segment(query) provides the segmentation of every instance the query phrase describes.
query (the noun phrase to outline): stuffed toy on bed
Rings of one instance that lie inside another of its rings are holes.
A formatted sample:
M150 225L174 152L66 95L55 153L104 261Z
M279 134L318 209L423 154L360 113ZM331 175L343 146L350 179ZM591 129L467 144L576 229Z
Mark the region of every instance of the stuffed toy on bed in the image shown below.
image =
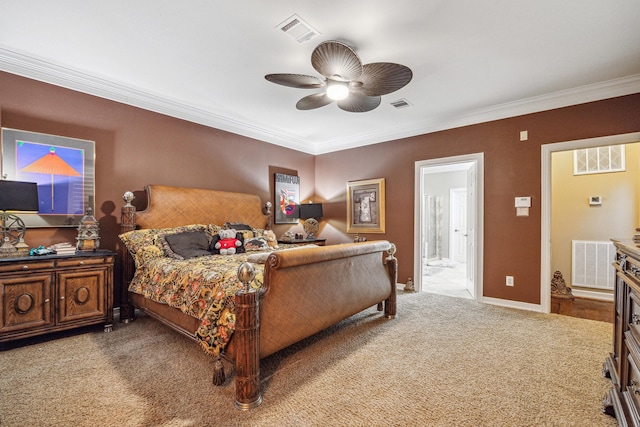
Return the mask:
M264 233L264 237L266 240L270 248L278 248L277 238L276 237L275 233L271 230L265 230Z
M235 229L221 229L214 238L212 245L214 252L223 255L231 255L237 253L245 253L243 242L244 239L242 233L238 233Z

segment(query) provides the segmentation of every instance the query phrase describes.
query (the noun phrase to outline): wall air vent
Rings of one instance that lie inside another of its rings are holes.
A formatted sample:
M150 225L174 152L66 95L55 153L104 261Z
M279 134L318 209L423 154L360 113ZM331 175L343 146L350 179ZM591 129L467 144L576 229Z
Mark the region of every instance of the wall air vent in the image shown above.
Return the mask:
M312 27L310 25L297 15L294 14L290 17L281 23L275 28L277 28L296 39L299 43L303 43L311 39L316 36L320 33Z
M396 109L404 108L412 106L406 99L402 98L403 99L400 99L390 103L393 107L398 108Z

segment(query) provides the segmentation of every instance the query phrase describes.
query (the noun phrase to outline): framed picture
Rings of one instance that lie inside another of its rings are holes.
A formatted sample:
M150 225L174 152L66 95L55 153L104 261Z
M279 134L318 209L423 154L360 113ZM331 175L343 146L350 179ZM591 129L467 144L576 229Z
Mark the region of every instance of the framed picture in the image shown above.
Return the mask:
M2 178L8 180L34 182L38 184L38 195L39 209L38 213L23 213L19 215L27 227L76 227L89 207L94 208L94 188L95 142L91 141L6 128L2 128Z
M347 183L347 233L385 233L385 178L379 179L375 179L356 181L351 181Z
M275 210L274 220L276 224L284 224L297 223L299 218L297 206L299 205L300 185L300 177L279 173L275 173L275 184L274 188L275 192Z

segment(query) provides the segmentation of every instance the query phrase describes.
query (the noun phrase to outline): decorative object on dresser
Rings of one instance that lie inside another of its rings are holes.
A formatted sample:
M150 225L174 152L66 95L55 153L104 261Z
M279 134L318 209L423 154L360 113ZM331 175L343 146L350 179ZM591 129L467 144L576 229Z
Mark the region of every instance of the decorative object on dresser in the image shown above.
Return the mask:
M640 425L640 250L632 239L624 240L613 240L616 250L615 270L613 350L603 364L603 376L610 378L613 385L603 400L603 412L616 417L620 426L635 425Z
M207 353L216 357L213 379L218 385L224 377L221 356L235 364L235 407L246 410L261 404L259 360L327 328L369 307L377 306L386 318L395 318L396 311L397 262L394 245L387 241L374 241L361 244L348 244L320 247L310 245L302 247L276 250L265 248L266 262L242 266L254 253L202 256L181 260L170 257L161 241L171 234L192 233L214 234L231 220L237 231L242 223L249 238L264 235L262 228L270 224L270 218L264 215L260 199L257 195L210 190L153 185L146 187L148 200L147 209L137 213L129 203L122 208L123 274L121 321L134 320L134 307L198 342ZM195 301L191 304L183 304L179 301ZM166 298L165 292L171 293L174 297Z
M47 248L55 253L55 254L60 255L71 255L76 253L76 247L66 242L62 242L64 243L58 243L50 246Z
M12 340L90 325L104 323L104 331L111 331L113 322L113 270L115 254L109 251L99 251L90 253L69 256L49 255L9 259L0 259L0 302L1 306L0 327L0 342Z
M311 201L307 204L299 204L299 218L304 219L303 226L304 231L307 235L306 239L311 240L316 238L318 233L319 227L318 219L323 216L323 208L321 203L312 203Z
M26 229L25 225L21 218L14 214L9 213L6 211L25 212L38 212L38 192L37 183L17 181L0 180L0 223L2 235L2 247L0 247L0 257L12 256L16 256L24 254L24 237ZM26 251L28 254L28 246Z
M347 233L385 233L385 178L351 181L347 183Z
M78 227L77 246L77 250L82 251L94 251L98 249L100 244L99 229L99 223L93 215L93 211L91 207L86 209L86 213L81 220Z

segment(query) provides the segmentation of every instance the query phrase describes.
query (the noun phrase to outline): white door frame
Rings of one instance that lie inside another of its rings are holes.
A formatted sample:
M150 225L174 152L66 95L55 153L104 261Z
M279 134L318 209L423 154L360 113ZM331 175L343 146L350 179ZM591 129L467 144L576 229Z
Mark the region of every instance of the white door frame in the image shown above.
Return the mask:
M423 169L436 166L452 166L456 164L474 162L476 170L476 212L474 240L474 254L467 254L468 257L474 256L474 270L475 300L481 301L483 285L482 280L483 261L484 189L484 174L483 170L484 160L484 153L473 153L464 155L419 161L415 161L414 206L414 282L418 291L422 291L422 255L423 247L421 240L421 220L424 209L423 202Z
M553 152L601 146L631 143L640 141L640 132L632 133L593 138L541 145L542 164L541 179L542 177L541 212L541 270L540 299L541 311L545 313L550 313L551 297L551 289L550 282L552 277L551 274L551 156Z

